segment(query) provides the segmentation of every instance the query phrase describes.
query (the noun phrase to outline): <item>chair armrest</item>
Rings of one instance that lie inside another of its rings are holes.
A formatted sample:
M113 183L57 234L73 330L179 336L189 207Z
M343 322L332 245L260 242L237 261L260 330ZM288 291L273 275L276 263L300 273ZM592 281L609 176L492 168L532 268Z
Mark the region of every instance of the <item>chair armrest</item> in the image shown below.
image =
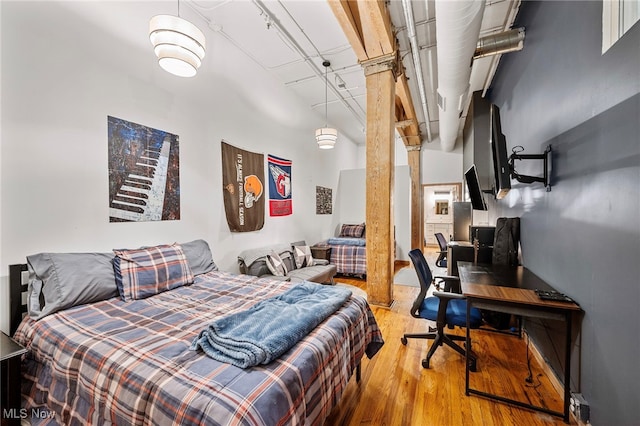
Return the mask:
M439 291L440 287L439 283L436 283L436 279L444 282L444 291L449 292L458 293L458 294L462 293L461 289L460 280L457 276L440 275L433 277L434 281L434 284Z
M432 294L440 299L443 299L447 301L453 299L463 299L467 298L464 295L456 293L448 292L434 291Z
M458 276L444 275L434 275L434 279L453 280L458 280L458 282L460 278Z

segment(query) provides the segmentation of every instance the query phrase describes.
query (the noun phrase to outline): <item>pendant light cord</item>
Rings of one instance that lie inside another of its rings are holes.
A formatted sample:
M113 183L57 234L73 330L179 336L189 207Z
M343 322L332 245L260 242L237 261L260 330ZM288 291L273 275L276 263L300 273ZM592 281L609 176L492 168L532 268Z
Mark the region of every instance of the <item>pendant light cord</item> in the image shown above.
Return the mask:
M330 62L328 60L324 60L323 63L324 68L325 66L325 127L328 127L328 74L328 67L330 66Z

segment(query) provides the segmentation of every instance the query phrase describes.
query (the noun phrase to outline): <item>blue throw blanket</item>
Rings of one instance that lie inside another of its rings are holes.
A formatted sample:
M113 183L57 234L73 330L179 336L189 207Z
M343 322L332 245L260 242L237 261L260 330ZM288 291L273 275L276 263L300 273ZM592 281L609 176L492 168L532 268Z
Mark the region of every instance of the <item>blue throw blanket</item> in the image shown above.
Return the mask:
M339 237L334 237L327 240L327 244L332 245L337 245L358 246L366 246L366 239L364 238Z
M211 358L243 368L269 363L287 351L325 319L339 308L351 295L351 291L343 288L326 286L308 282L303 282L278 296L261 301L246 311L238 312L215 321L199 334L192 343L190 349L197 350L199 346Z

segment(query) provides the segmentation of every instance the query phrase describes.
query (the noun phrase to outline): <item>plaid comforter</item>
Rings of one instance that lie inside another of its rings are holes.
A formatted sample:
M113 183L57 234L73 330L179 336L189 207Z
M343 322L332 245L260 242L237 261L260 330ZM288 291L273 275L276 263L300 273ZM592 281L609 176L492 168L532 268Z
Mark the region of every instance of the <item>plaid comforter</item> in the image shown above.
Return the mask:
M345 274L366 275L366 246L340 245L326 244L331 248L330 263L336 265L338 273Z
M128 302L114 299L72 308L46 317L38 321L24 320L14 337L30 350L23 358L23 407L30 410L38 407L55 411L57 417L47 422L64 424L169 425L173 424L214 425L270 425L321 424L339 399L354 369L365 352L371 358L384 342L372 312L364 299L352 296L344 305L280 358L269 364L244 370L209 358L200 351L190 351L189 346L203 326L224 315L245 310L259 301L279 294L291 287L292 283L219 272L197 276L194 284L169 291L145 299Z

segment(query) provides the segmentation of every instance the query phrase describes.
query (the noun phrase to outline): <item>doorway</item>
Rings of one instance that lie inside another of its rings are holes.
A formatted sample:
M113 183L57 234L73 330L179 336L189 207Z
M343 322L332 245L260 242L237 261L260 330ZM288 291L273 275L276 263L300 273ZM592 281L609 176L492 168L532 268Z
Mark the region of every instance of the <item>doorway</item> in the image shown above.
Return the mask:
M461 201L462 193L462 183L442 183L440 184L423 184L423 216L422 220L426 247L438 246L435 233L441 232L449 242L453 233L453 202Z

